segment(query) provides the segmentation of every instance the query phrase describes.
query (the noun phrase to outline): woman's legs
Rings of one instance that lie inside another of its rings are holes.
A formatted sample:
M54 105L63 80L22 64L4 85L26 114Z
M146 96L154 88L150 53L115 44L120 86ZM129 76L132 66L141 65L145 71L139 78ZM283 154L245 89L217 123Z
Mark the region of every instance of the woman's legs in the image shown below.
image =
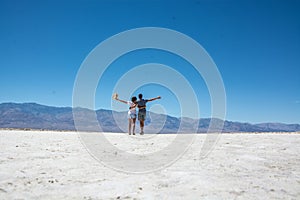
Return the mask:
M128 123L129 121L128 130L129 135L131 135L131 125L132 121L131 123L132 119L131 118L127 119L129 120Z
M130 136L132 132L133 134L134 136L135 134L135 130L136 116L135 114L132 114L130 115L128 121L129 119L128 124L129 122L128 128L128 132ZM132 127L132 131L131 130Z
M136 118L133 118L132 121L132 127L133 131L132 132L134 136L135 134L135 128Z

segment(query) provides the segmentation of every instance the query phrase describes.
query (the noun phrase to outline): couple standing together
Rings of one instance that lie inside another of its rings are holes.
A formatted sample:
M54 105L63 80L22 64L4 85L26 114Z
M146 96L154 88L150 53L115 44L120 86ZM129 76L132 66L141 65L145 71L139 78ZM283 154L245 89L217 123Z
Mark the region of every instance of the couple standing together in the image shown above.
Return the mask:
M141 131L140 134L143 135L144 133L144 122L146 118L146 103L152 101L162 98L159 96L155 98L147 99L143 99L143 95L141 94L138 95L139 99L138 101L134 95L131 99L131 101L126 101L119 99L117 93L114 98L116 100L124 103L129 105L128 117L129 121L129 125L128 129L129 133L130 136L132 132L133 135L135 135L135 131L136 113L136 108L137 106L139 110L138 113L138 119L140 122L140 127Z

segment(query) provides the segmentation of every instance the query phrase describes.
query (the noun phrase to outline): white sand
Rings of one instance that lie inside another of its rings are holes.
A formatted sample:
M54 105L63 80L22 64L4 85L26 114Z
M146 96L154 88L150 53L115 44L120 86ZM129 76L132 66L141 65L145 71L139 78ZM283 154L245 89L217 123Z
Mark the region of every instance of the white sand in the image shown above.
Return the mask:
M131 174L115 171L102 165L90 155L81 143L76 133L70 132L7 131L3 129L0 133L0 199L300 199L300 134L223 134L212 152L204 159L199 159L200 144L196 141L182 158L172 165L159 171L145 174ZM151 145L147 147L149 151L156 151L150 148L159 148L155 143L162 143L175 136L169 135L160 135L151 139ZM116 142L125 141L127 136L123 134L108 134L111 140ZM197 141L203 141L207 135L197 135ZM126 148L126 143L122 142L122 148ZM136 146L134 151L139 151Z

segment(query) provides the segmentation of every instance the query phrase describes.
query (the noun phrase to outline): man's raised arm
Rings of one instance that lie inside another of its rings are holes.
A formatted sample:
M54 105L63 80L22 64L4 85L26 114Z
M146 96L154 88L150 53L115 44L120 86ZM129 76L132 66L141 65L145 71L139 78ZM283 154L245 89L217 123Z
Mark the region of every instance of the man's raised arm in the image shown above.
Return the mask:
M153 101L158 99L162 99L161 98L160 96L153 98L147 100L149 101Z

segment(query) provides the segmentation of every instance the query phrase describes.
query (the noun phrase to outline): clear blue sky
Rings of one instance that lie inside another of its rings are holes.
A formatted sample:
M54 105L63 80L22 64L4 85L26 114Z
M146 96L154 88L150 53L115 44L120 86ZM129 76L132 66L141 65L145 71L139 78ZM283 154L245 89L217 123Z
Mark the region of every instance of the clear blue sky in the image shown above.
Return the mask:
M227 97L227 120L250 122L273 122L300 123L300 1L282 0L257 1L251 0L226 0L168 1L122 0L118 1L110 0L100 1L56 0L30 1L0 0L0 102L34 102L47 105L62 106L71 106L73 87L77 72L86 56L102 41L113 35L126 30L141 27L162 27L179 31L191 37L203 46L213 59L218 67L223 79ZM133 66L149 62L162 63L171 66L180 70L180 64L185 65L182 60L173 55L158 51L148 50L127 55L117 60L113 65L126 65L123 74ZM178 103L171 92L164 88L148 85L137 90L134 94L142 91L146 97L153 97L159 95L164 97L159 103L164 106L167 114L176 115ZM96 108L111 108L111 90L122 72L112 66L100 84L104 84L107 89L104 93L96 92ZM199 96L202 117L209 117L210 113L209 95L205 89L205 84L199 80L199 86L195 89ZM181 73L189 79L193 80L193 71L181 69Z

